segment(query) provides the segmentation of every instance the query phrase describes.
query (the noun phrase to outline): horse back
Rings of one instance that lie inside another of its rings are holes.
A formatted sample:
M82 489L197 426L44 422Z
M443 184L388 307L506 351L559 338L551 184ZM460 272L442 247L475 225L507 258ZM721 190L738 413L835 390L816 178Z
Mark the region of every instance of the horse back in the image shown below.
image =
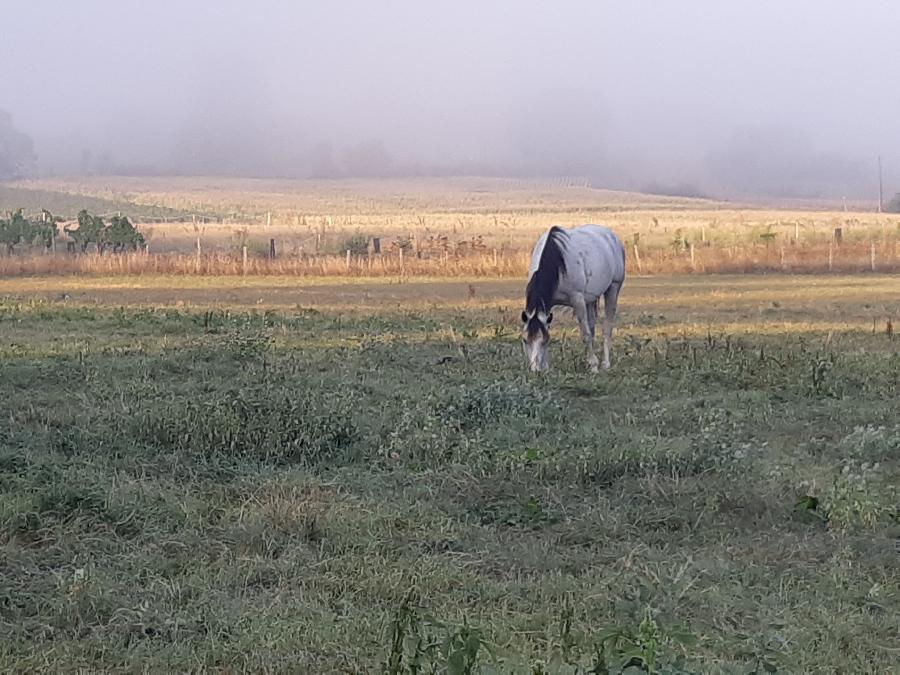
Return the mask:
M567 251L568 255L589 281L593 279L598 287L601 295L611 283L623 283L625 275L625 250L622 241L611 229L600 225L590 224L568 230L568 241Z

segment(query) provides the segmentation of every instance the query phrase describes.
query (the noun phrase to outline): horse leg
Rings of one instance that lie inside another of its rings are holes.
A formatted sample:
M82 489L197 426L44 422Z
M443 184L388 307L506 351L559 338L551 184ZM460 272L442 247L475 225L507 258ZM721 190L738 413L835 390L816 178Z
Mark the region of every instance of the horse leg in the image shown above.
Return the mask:
M604 299L605 319L603 327L603 359L602 366L605 370L610 368L610 356L614 323L615 323L618 296L621 288L621 283L614 282L607 290L604 294Z
M577 295L573 300L572 306L580 327L582 338L585 344L588 357L587 360L588 366L591 372L597 372L598 366L598 359L594 351L594 338L596 314L596 303L586 303L583 295ZM593 321L591 318L591 307L593 304Z

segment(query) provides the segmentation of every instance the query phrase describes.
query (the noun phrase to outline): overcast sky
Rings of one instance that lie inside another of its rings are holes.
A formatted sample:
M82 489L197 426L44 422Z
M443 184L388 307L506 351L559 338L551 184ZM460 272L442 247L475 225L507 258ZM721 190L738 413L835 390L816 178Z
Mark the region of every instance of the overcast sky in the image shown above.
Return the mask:
M143 165L171 171L304 176L330 163L334 172L383 167L389 171L450 169L502 173L587 175L612 186L638 187L651 183L692 183L705 190L736 192L865 192L874 181L877 154L883 155L887 181L900 190L900 2L885 0L723 0L389 1L255 2L99 0L0 0L3 40L0 62L0 108L12 113L16 128L33 136L42 171L77 172L88 149L88 164Z

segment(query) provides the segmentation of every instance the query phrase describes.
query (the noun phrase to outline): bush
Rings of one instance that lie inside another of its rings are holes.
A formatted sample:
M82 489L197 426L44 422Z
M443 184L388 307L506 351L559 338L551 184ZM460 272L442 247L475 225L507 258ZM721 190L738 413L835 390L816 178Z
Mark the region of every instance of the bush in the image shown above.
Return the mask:
M369 237L360 233L356 233L342 242L340 253L343 253L349 250L352 256L366 256L368 253Z

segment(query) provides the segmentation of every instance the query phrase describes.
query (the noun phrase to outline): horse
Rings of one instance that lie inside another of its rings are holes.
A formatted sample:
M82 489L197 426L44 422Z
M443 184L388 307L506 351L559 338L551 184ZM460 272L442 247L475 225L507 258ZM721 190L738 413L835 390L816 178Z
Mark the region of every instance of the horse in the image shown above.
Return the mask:
M598 360L594 350L595 331L599 297L604 297L605 321L603 327L603 369L609 369L613 326L615 319L619 294L625 279L625 248L618 236L610 229L601 225L588 224L566 230L555 225L540 237L533 250L526 292L526 306L521 316L523 348L529 368L536 372L548 370L549 327L553 319L552 308L558 305L571 307L577 319L587 352L587 364L591 372L598 373Z

